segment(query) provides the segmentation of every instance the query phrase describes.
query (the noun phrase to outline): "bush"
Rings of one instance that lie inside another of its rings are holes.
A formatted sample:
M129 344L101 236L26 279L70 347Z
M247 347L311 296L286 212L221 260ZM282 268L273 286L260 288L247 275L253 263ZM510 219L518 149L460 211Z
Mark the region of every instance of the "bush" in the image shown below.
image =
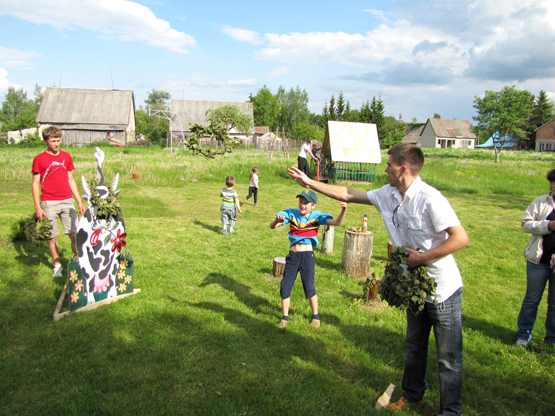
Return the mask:
M154 144L153 143L146 139L140 139L133 142L128 145L130 147L150 147Z

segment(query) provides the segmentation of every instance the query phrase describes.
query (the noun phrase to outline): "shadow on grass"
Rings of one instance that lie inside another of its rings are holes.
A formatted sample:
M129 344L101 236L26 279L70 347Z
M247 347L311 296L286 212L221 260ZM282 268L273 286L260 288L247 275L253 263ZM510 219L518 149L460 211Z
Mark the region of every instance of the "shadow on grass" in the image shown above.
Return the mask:
M220 234L221 230L221 227L217 225L212 225L204 223L198 220L194 220L194 224L202 227L210 231L212 231L218 234Z
M469 328L473 330L481 333L485 336L489 338L494 338L506 344L511 345L516 341L516 330L511 330L496 324L491 323L483 320L468 316L463 314L462 319L463 324L463 328ZM516 326L516 322L514 322L515 328Z

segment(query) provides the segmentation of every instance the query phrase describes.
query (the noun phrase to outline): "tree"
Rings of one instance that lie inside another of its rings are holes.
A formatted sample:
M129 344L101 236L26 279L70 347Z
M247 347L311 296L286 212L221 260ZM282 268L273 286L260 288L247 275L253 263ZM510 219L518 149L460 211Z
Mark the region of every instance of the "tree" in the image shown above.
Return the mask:
M526 137L526 133L523 129L531 113L533 102L533 96L530 92L525 90L521 91L516 90L515 86L505 86L500 92L490 91L486 91L483 98L475 96L474 107L479 115L472 118L478 122L478 128L487 131L494 139L495 162L499 162L500 154L506 142L507 137L512 136Z
M439 113L434 113L433 118L440 119L441 119L441 117Z
M384 133L385 113L383 102L381 99L381 96L376 100L375 96L374 96L370 105L370 109L372 116L372 123L376 124L377 129L378 133L378 137L381 139Z
M277 101L279 106L278 127L282 127L291 134L291 139L297 139L295 127L300 123L308 123L310 116L310 112L308 108L309 96L305 89L301 91L299 86L286 92L284 87L280 86L276 95Z
M397 144L401 143L404 133L406 126L402 121L400 121L393 116L386 116L384 120L382 131L382 135L380 137L381 142L380 144L382 149L386 149L391 147Z
M156 117L149 117L147 108L140 106L138 110L135 111L136 123L135 131L141 134L151 142L165 147L169 128L169 122L167 119ZM163 110L169 110L170 106L171 94L164 91L158 91L153 89L148 94L147 99L144 100L145 107L151 107L152 109Z
M206 111L206 121L213 126L220 126L227 129L228 132L234 129L238 132L241 133L249 134L253 126L253 122L250 115L243 113L236 105L225 105L214 109L210 109Z
M547 96L547 93L543 90L541 90L538 95L534 103L530 118L526 128L528 141L528 149L535 148L536 133L535 130L552 119L554 115L554 106Z
M0 114L0 121L2 124L2 130L6 131L22 129L37 126L36 118L42 99L42 92L41 87L37 84L34 91L35 96L34 99L28 99L26 91L22 88L17 90L13 87L9 87L2 104L2 108Z
M296 137L301 138L304 140L308 139L315 140L322 142L324 137L324 132L319 129L318 126L305 123L299 123L296 127L295 133Z
M268 126L270 130L277 130L277 121L279 113L279 107L277 99L265 85L253 97L252 92L249 96L249 100L253 105L253 109L254 125L259 126Z
M343 94L341 90L338 99L336 109L337 116L336 120L340 121L344 121L345 111L345 102Z
M144 101L145 105L150 106L151 108L163 110L169 110L170 106L171 94L167 92L163 91L158 91L153 89L148 93L148 97Z

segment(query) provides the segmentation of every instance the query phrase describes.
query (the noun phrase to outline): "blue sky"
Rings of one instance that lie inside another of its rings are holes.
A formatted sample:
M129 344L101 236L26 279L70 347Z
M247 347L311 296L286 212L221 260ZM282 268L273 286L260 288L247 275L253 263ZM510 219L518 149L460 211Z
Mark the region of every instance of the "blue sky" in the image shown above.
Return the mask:
M85 88L134 90L137 108L151 89L169 91L174 99L228 101L244 101L266 84L274 94L281 84L287 89L298 86L309 93L311 112L320 113L325 102L342 91L353 108L360 108L362 101L381 95L387 115L402 116L406 122L415 117L422 123L436 112L444 118L472 119L474 97L509 84L536 94L542 89L555 99L555 2L542 0L520 0L308 1L266 2L262 1L84 0L0 0L0 96L2 100L9 86L26 89L31 97L34 85Z

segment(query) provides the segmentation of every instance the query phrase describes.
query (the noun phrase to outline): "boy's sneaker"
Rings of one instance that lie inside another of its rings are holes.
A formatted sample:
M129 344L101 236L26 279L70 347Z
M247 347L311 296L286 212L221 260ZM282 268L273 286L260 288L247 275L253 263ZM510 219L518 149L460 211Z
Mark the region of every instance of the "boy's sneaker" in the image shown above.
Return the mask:
M529 345L529 341L522 339L518 339L516 343L515 342L515 346L519 347L525 347L523 348L528 349Z
M234 233L235 230L234 229L230 229L229 232L230 233Z
M223 229L222 235L223 234L225 236L228 234L227 229Z
M53 277L62 277L62 265L60 264L55 264L53 268Z

